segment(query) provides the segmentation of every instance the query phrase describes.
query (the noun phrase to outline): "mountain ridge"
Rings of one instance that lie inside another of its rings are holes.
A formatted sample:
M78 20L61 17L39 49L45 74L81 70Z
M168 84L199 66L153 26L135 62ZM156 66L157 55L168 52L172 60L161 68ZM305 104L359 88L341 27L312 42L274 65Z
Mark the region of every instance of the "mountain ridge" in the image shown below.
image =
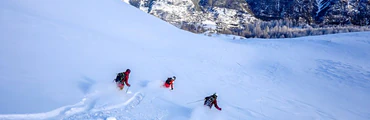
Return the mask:
M337 33L341 33L338 31L362 31L361 26L370 26L370 1L342 0L184 0L180 1L166 0L124 0L125 2L174 25L179 28L196 33L203 33L207 31L214 33L232 34L246 37L250 36L249 32L252 33L252 37L269 37L266 33L262 33L254 29L259 29L258 26L251 27L250 25L263 24L267 22L275 22L279 27L283 28L285 24L276 23L282 21L289 23L287 26L290 30L291 34L300 34L298 35L286 35L285 31L279 29L279 35L272 35L275 37L287 37L302 36L302 33L297 32L295 28L303 28L307 35L314 33L314 35ZM271 24L267 30L266 27L260 28L264 31L269 31L276 26ZM326 31L328 27L338 26L338 25L346 28L329 28L332 29L339 29ZM317 28L316 32L311 32L310 28L306 30L307 26ZM267 33L273 34L277 31L275 30ZM364 30L370 30L370 28L364 28ZM361 28L355 28L359 26Z

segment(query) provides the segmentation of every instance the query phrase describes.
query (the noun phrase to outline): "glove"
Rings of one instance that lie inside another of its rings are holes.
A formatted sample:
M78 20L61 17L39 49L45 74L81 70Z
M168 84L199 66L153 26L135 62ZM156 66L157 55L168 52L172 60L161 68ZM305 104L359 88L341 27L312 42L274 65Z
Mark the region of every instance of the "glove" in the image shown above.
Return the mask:
M221 108L217 109L221 111L223 109Z
M127 84L128 87L130 87L130 84Z
M173 90L173 88L170 89Z

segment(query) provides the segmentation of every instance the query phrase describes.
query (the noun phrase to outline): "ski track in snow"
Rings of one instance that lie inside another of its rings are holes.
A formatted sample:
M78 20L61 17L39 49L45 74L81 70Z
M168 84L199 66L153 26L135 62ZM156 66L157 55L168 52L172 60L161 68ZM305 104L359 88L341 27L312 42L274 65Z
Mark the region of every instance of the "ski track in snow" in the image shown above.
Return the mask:
M338 85L343 85L356 86L362 88L369 89L370 87L370 71L368 71L364 70L361 66L353 66L349 64L343 63L339 61L327 60L315 60L318 64L318 68L316 68L316 75L328 78L331 80L335 81Z
M65 120L87 119L105 119L113 116L114 117L120 120L123 119L130 119L125 116L127 116L127 112L134 108L138 105L140 104L144 97L144 94L139 92L136 92L132 97L120 104L112 105L106 105L98 108L94 108L90 110L76 114L73 115L68 117L62 118Z
M96 102L97 102L99 98L94 98L97 96L91 96L84 98L80 102L73 105L68 105L49 112L32 114L20 114L4 115L0 115L0 120L14 119L14 120L47 119L61 119L65 120L86 119L105 119L114 116L120 119L126 117L122 117L125 115L124 113L130 110L135 108L136 106L140 104L140 103L144 97L143 93L138 92L134 94L128 94L125 96L129 97L126 101L122 101L122 102L118 104L106 105L101 106L96 108Z

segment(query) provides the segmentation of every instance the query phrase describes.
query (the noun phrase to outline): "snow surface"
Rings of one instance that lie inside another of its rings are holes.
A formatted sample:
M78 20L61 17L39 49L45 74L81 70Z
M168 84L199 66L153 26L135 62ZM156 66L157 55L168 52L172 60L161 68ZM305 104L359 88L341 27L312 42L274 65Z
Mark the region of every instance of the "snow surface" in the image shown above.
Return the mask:
M123 120L127 119L198 120L232 120L237 119L270 120L285 120L289 119L300 120L325 119L352 120L370 120L370 63L370 36L370 32L340 34L289 39L277 39L271 40L253 39L233 40L228 37L208 37L187 32L179 29L118 0L80 0L76 1L58 0L34 0L30 1L18 0L2 0L0 4L0 24L1 28L0 53L0 120L12 119L16 120L25 119L72 119ZM112 81L117 72L123 71L129 67L132 71L130 78L130 93L125 94L126 88L120 92ZM201 102L194 102L214 93L219 93L218 101L222 111L205 108ZM177 76L174 92L160 87L165 79L173 75Z
M207 28L216 29L217 28L216 23L212 21L206 20L207 21L203 21L202 24L206 25L203 27Z
M130 4L129 1L130 0L121 0L124 2L128 4Z

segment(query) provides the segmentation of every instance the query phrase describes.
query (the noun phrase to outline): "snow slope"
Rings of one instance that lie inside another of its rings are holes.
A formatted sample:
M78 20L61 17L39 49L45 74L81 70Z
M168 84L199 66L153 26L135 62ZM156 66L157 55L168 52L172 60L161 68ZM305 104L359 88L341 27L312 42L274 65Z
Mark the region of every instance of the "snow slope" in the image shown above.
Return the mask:
M118 0L105 1L89 0L70 1L62 0L34 0L30 1L13 0L11 1L0 1L0 24L1 28L0 53L0 119L121 119L147 119L200 120L211 119L218 120L247 119L259 120L264 119L283 120L290 119L309 120L314 119L365 120L370 119L370 105L369 101L370 83L370 45L370 32L341 34L290 39L262 40L258 39L236 40L221 36L213 38L194 34L180 30L158 19L140 11ZM129 67L132 71L130 78L131 87L128 94L117 89L112 81L117 72L123 71ZM215 92L219 94L218 102L222 110L204 108L201 102L191 103ZM176 74L175 90L172 91L159 87L166 78Z

